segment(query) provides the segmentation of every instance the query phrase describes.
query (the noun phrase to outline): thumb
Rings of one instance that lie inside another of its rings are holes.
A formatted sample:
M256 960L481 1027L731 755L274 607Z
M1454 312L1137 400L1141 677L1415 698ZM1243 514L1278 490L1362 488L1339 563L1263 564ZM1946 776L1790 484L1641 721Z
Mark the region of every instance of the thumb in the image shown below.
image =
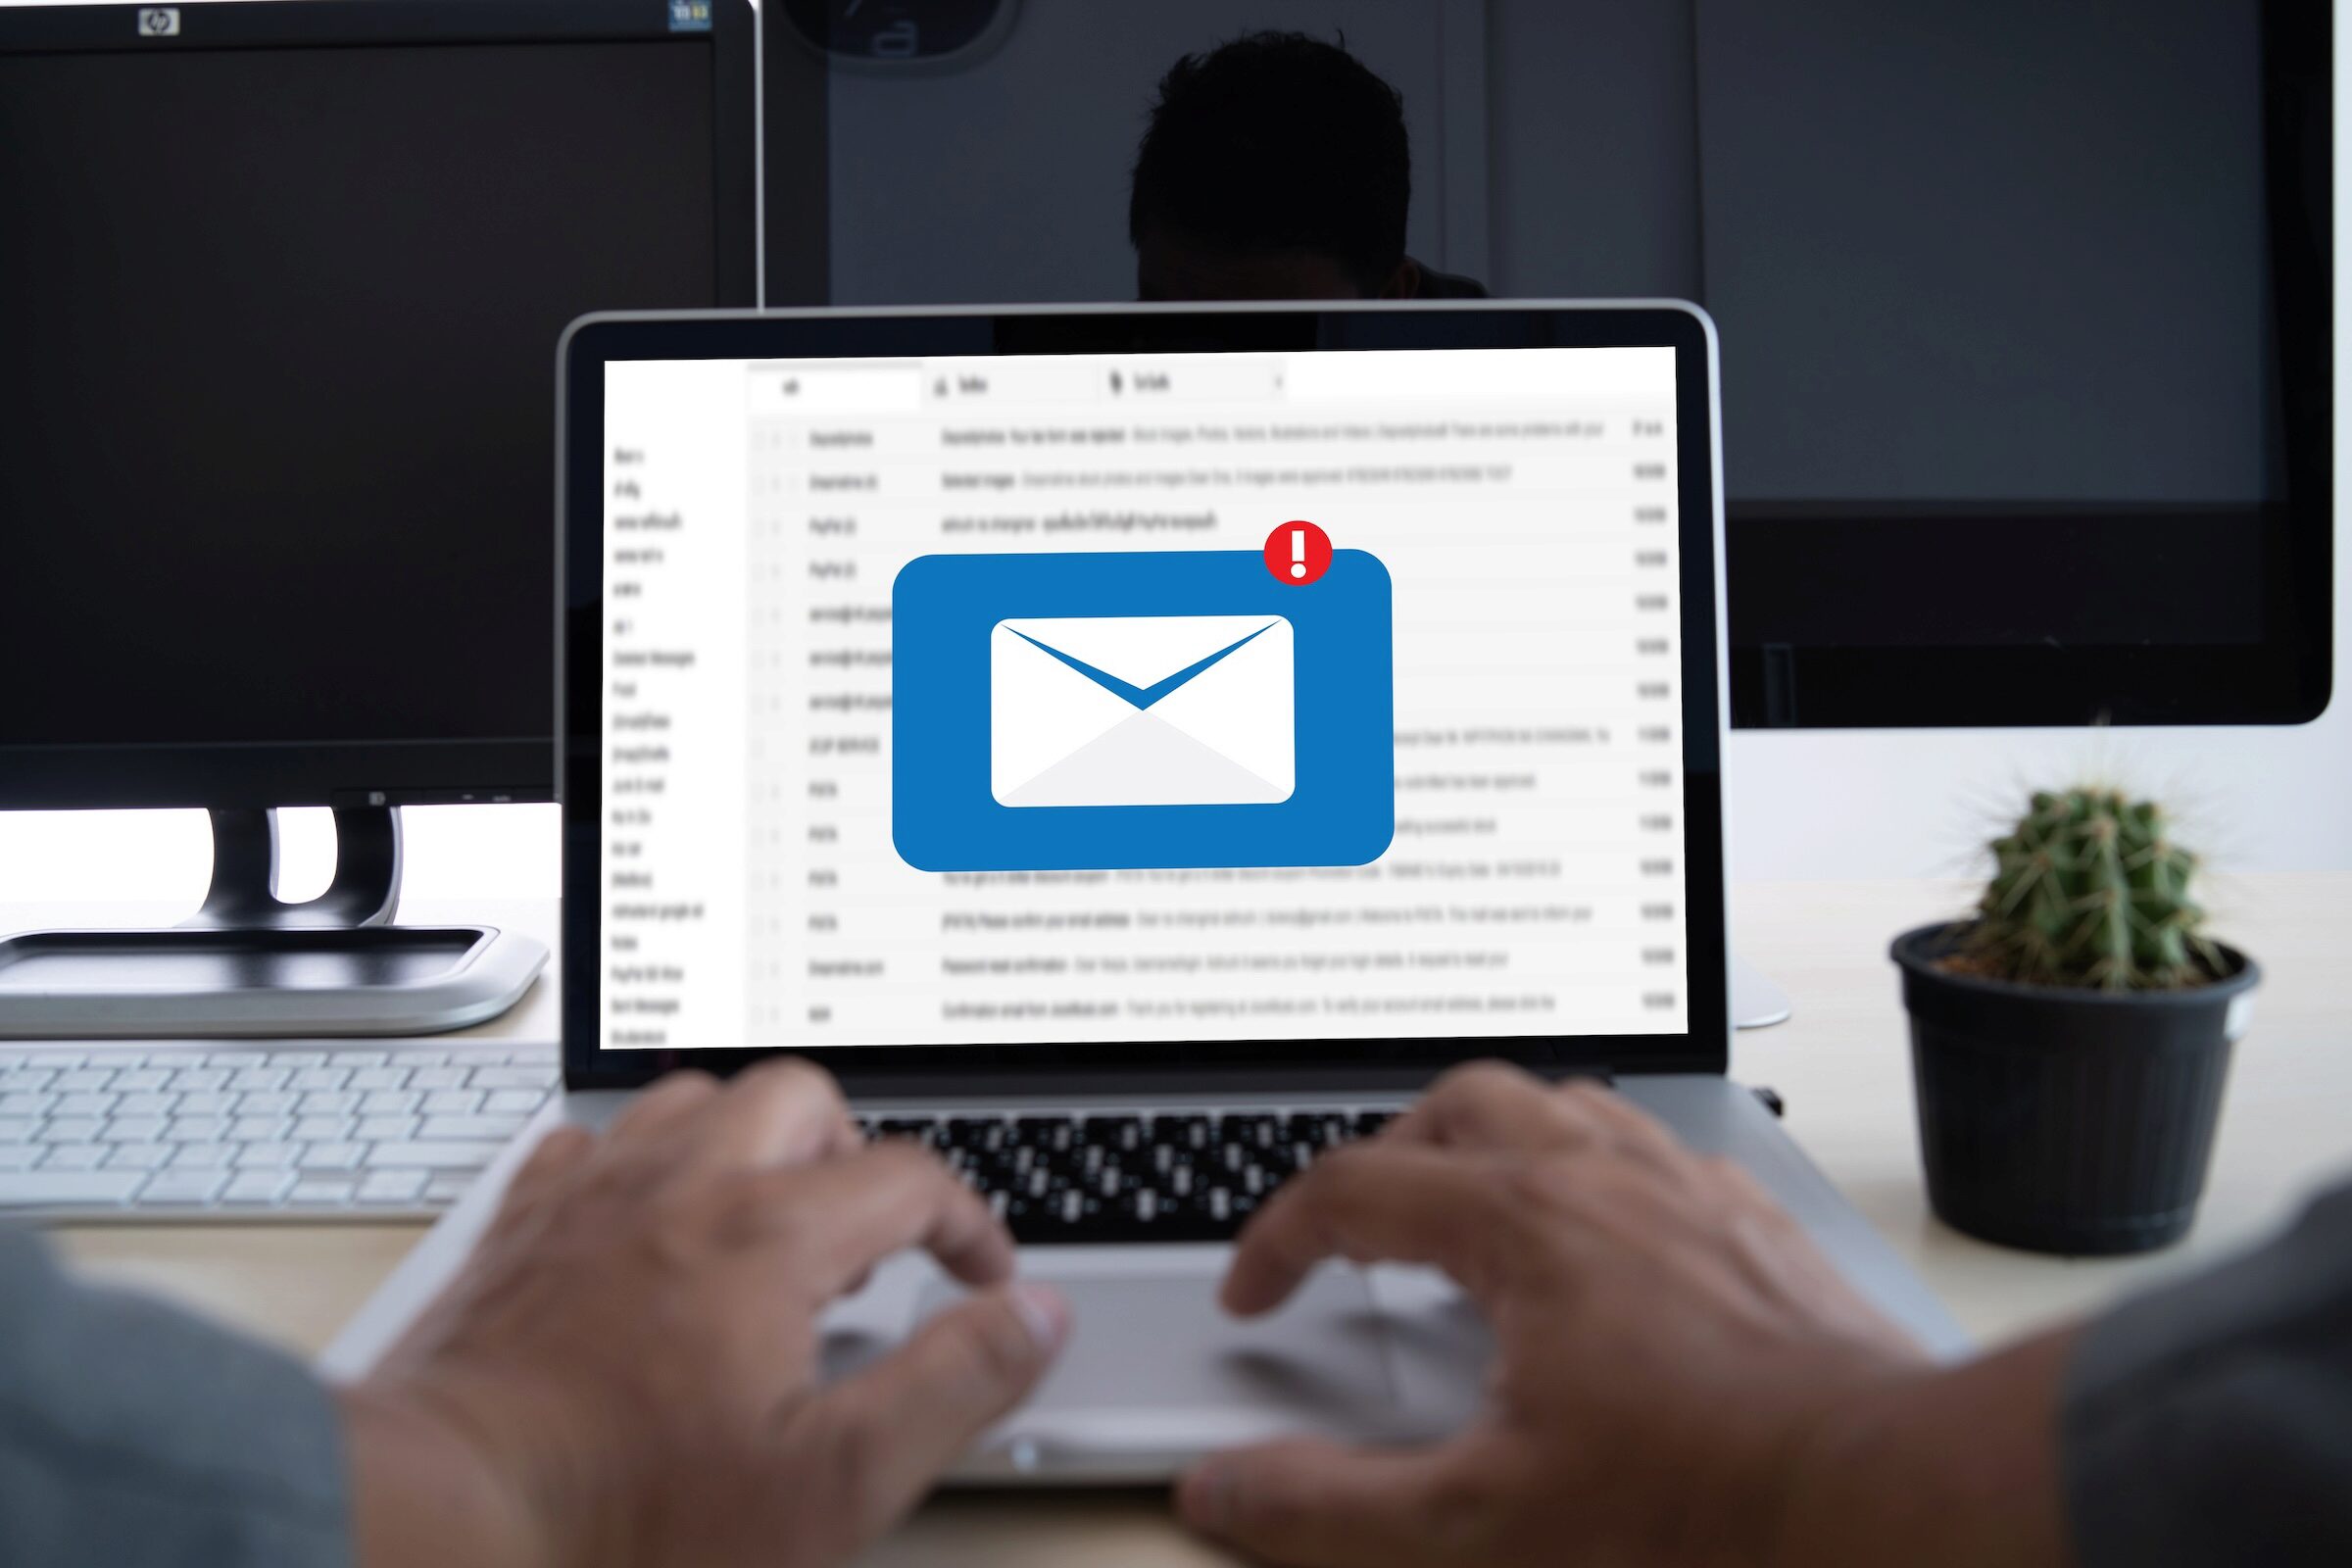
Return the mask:
M1019 1283L975 1295L930 1320L898 1351L825 1395L825 1422L839 1424L859 1471L852 1491L865 1517L858 1522L860 1540L869 1539L908 1510L978 1436L1019 1402L1043 1376L1069 1336L1070 1312L1064 1298L1042 1284Z

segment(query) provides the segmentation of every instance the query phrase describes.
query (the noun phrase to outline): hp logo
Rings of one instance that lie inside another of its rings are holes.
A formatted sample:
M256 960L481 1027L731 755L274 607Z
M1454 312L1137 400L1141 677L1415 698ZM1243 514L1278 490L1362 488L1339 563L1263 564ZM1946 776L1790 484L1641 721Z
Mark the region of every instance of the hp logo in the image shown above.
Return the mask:
M137 24L140 35L147 37L176 37L180 31L180 10L175 7L165 8L141 8L137 14Z

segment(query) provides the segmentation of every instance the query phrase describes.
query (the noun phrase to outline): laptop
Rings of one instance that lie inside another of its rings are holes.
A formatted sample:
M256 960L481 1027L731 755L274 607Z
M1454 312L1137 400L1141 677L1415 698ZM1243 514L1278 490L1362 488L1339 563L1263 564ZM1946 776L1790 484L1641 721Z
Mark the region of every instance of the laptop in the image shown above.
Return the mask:
M987 1196L1021 1245L1022 1267L1072 1299L1074 1339L1039 1392L969 1453L950 1479L980 1484L1155 1481L1209 1449L1291 1432L1402 1442L1448 1432L1476 1409L1488 1341L1456 1291L1427 1269L1330 1265L1270 1320L1233 1323L1211 1301L1233 1234L1272 1190L1324 1150L1372 1132L1447 1065L1497 1056L1545 1075L1601 1074L1694 1146L1743 1162L1866 1295L1939 1352L1962 1347L1954 1322L1741 1086L1730 1081L1721 760L1725 725L1717 357L1709 318L1685 303L1475 302L1419 305L918 309L589 317L560 350L564 1096L433 1232L326 1353L329 1372L361 1373L450 1276L534 1135L564 1119L596 1127L662 1072L802 1053L835 1073L870 1133L922 1140ZM927 1258L902 1256L826 1318L826 1365L844 1371L886 1351L956 1292Z

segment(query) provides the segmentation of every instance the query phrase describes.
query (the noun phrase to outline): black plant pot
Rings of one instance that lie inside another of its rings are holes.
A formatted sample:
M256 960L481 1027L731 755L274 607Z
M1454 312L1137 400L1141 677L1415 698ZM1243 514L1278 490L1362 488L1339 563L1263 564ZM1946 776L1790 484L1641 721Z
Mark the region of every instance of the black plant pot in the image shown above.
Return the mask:
M2203 1190L2233 1040L2239 1035L2260 970L2245 955L2224 947L2226 973L2193 991L2116 993L2005 983L1946 972L1936 962L1954 950L1964 928L1943 924L1907 931L1891 945L1910 1019L1923 1160L1931 1206L1945 1223L1983 1240L2027 1250L2067 1254L2122 1254L2164 1247L2187 1232Z

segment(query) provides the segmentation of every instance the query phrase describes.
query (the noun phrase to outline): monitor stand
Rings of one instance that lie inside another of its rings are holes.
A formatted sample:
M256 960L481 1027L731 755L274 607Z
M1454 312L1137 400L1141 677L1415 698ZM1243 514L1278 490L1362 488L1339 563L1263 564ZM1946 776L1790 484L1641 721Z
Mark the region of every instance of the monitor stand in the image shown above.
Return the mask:
M1785 1022L1792 1015L1792 1004L1786 993L1777 983L1751 965L1735 951L1732 956L1730 970L1731 1004L1735 1028L1744 1030L1766 1028Z
M457 1029L497 1016L518 1001L547 962L547 948L532 937L484 925L399 926L391 924L401 886L401 832L397 807L334 808L338 851L330 887L314 900L292 904L277 898L278 843L276 812L266 808L211 809L215 859L208 894L191 919L172 928L29 932L0 939L0 1039L371 1036L414 1035Z

